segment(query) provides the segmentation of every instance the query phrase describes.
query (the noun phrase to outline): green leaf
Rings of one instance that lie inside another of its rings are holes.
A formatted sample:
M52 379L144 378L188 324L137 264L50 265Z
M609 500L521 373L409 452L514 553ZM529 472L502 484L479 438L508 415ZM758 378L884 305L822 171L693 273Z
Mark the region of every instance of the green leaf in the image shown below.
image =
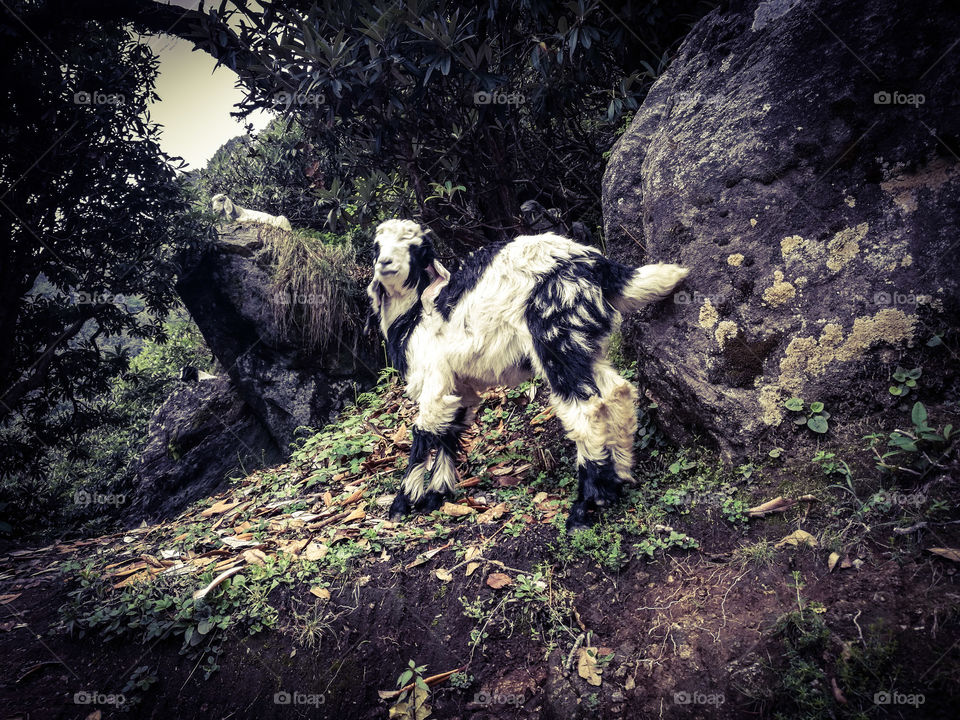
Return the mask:
M889 393L895 396L900 396L903 391L903 386L889 386Z
M943 432L943 436L945 440L949 439L952 433L953 428L952 424L947 424L944 428Z
M920 425L926 423L928 415L924 405L919 401L914 404L912 411L912 420L914 425Z
M936 347L942 344L942 338L938 335L934 335L926 343L927 347Z
M198 624L197 628L197 632L201 635L206 635L214 625L209 619L204 619Z
M786 401L785 401L784 405L788 410L795 411L801 411L803 408L803 400L796 397L792 397Z
M802 417L799 417L794 419L794 424L799 425L805 425L807 422L806 418Z
M774 458L779 458L783 452L782 448L773 448L768 453L769 457Z
M828 424L826 419L821 415L816 415L807 420L807 427L814 432L821 434L826 433L828 429Z
M810 406L811 413L818 414L822 412L824 408L824 404L821 402L813 402Z

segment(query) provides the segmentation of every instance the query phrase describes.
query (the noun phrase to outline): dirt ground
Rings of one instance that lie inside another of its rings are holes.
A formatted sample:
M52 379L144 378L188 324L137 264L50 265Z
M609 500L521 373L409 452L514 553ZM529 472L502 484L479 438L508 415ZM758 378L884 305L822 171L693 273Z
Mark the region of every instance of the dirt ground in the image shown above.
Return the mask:
M641 539L622 527L584 552L563 534L562 522L570 488L557 488L550 477L527 487L494 469L461 491L459 515L412 518L397 528L385 523L384 499L363 468L317 486L345 499L320 512L339 511L368 487L364 518L311 533L335 552L354 552L347 563L265 588L262 601L277 614L274 622L258 632L231 624L218 637L220 667L208 675L182 638L168 634L146 642L123 627L90 626L81 634L62 609L84 597L87 609L140 586L111 576L98 597L82 594L116 572L116 557L157 559L139 548L155 536L158 549L184 536L188 518L116 535L0 551L0 718L335 718L339 720L395 717L496 718L954 718L960 695L960 589L956 562L929 549L960 547L960 526L949 520L896 534L889 516L864 516L866 530L838 544L836 528L851 525L822 487L817 503L798 503L783 512L731 523L706 504L671 516L670 527L636 525L649 533L694 538L698 547L629 552L616 562L606 562L613 543ZM405 714L396 697L386 697L413 659L430 686L428 715ZM796 486L797 470L780 467L753 481L749 505ZM275 509L249 510L214 524L220 507L213 498L205 519L218 533L232 523L242 531L261 515L263 529ZM480 516L503 498L529 501L523 513L483 522ZM946 511L956 517L956 467L939 477L936 493L953 504ZM600 525L643 513L644 498L632 495ZM389 434L403 430L404 411L398 411L396 426L374 428L385 437L367 464L390 451ZM800 527L810 532L816 544L775 545ZM253 534L258 547L270 556L288 540ZM527 439L547 447L558 441L559 430L549 424L545 433ZM266 493L267 476L259 476L244 496ZM245 554L244 574L253 574L254 558ZM83 585L80 564L96 569ZM413 528L423 536L388 535ZM177 593L202 586L190 579ZM844 546L835 559L828 550Z

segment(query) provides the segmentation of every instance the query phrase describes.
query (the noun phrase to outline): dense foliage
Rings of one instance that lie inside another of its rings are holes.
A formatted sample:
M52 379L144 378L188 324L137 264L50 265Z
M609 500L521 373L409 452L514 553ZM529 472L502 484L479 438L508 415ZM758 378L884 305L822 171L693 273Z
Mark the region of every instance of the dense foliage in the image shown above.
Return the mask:
M110 391L112 380L128 366L130 342L163 338L162 320L174 304L172 256L177 248L204 237L205 225L185 213L188 204L172 165L156 144L158 128L149 122L148 103L152 99L158 59L118 22L90 21L62 6L53 14L47 3L15 2L0 10L0 59L9 72L0 92L6 112L0 122L0 234L4 239L0 265L0 466L4 475L43 477L54 451L75 454L85 433L106 421L96 399Z
M285 216L297 227L322 227L327 213L315 191L322 169L330 160L329 154L318 151L307 139L303 127L293 117L278 117L258 134L234 137L220 147L203 170L192 173L194 183L205 200L218 193L225 193L238 205Z
M475 245L517 233L520 203L531 199L560 210L567 223L578 219L595 228L600 223L599 189L604 157L623 115L634 109L665 62L669 49L707 6L701 3L674 3L668 12L663 3L536 2L462 4L442 1L377 4L365 2L281 3L267 1L235 11L211 12L195 40L239 71L248 92L241 109L281 109L301 120L311 145L333 156L311 179L314 194L324 203L329 229L367 221L386 205L393 213L419 217L444 234L453 248Z

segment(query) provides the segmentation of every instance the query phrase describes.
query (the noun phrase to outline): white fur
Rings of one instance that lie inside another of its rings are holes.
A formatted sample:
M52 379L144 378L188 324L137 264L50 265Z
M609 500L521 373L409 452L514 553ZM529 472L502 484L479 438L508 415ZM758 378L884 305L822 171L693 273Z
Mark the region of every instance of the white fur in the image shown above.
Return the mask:
M241 223L260 223L289 231L293 230L289 221L284 215L275 216L262 211L248 209L235 205L229 197L224 194L217 194L212 197L211 202L213 211L222 215L226 218Z
M496 385L515 385L531 376L518 367L528 357L537 376L545 373L535 350L525 316L531 292L543 275L553 270L559 261L597 252L551 232L534 236L521 236L500 250L473 288L462 296L445 321L432 305L437 293L450 276L439 264L427 269L434 281L424 294L424 312L407 345L407 394L418 402L417 428L438 435L449 428L459 408L475 408L479 392ZM578 460L601 460L609 456L620 479L629 479L631 474L633 437L636 429L636 390L614 370L605 357L607 340L591 351L595 359L593 376L600 393L585 400L552 398L552 406L578 449ZM409 272L410 247L425 242L424 231L414 221L390 220L378 226L376 237L379 252L373 281L368 289L385 337L391 325L419 300L415 288L403 286ZM666 296L689 271L676 265L662 264L637 268L621 298L614 300L616 326L623 312L630 312L649 302ZM457 481L452 459L440 457L429 489L451 491ZM580 295L600 299L601 288L572 283L560 289L560 303L569 309ZM567 332L578 345L590 350L585 334L555 326L547 330L548 334ZM412 487L424 477L419 470L406 481L404 489L413 501L423 492ZM378 282L384 287L382 297L374 290Z

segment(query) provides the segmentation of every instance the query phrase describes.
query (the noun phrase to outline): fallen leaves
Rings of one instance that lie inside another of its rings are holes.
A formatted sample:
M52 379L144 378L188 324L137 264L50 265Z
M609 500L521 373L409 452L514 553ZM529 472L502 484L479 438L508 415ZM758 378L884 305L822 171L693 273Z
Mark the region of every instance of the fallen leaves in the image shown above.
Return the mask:
M508 574L496 572L491 574L487 577L486 584L493 589L502 589L502 588L512 584L512 580Z
M451 582L453 578L452 572L444 568L438 568L433 572L437 578L443 582Z
M310 588L310 593L317 597L321 599L326 600L330 599L331 595L329 590L325 588L319 586Z
M494 522L502 517L505 513L507 509L507 505L506 501L492 507L488 510L478 515L476 519L477 524L488 524Z
M602 668L600 667L599 660L600 649L595 647L582 647L579 652L579 657L577 667L578 675L585 680L590 686L600 686L602 682Z
M819 544L815 537L806 531L798 529L778 542L775 547L779 549L787 546L798 547L804 546L814 548L818 547Z
M812 495L807 494L795 499L789 499L779 496L758 506L748 509L746 513L748 517L762 517L766 515L778 512L782 512L794 506L799 502L817 502L817 498Z
M207 586L193 593L193 599L198 600L203 598L225 581L242 570L242 566L238 566L225 571L212 580Z
M476 511L467 505L445 502L441 508L442 515L443 514L450 517L460 517L472 514Z
M325 544L314 542L309 542L303 551L302 556L305 559L309 561L317 561L322 559L329 553L329 547Z
M938 548L929 548L928 551L934 554L954 562L960 562L960 550L952 548Z

